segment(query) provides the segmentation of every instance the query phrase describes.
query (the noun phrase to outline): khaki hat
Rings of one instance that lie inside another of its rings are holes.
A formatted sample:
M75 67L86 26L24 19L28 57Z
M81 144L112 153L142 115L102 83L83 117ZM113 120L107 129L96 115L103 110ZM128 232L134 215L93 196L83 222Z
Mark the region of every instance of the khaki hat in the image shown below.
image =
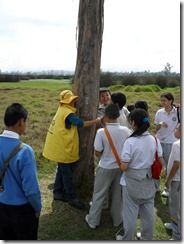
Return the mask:
M75 100L79 100L79 97L78 96L74 96L74 94L69 90L65 90L61 92L60 95L60 103L69 104L72 100L77 99Z

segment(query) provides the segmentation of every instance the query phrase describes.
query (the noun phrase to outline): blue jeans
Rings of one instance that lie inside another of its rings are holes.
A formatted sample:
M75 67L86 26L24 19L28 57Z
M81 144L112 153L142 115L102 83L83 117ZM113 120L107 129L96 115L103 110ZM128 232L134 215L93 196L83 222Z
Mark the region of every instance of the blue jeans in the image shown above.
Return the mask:
M66 163L58 163L56 175L54 185L54 191L53 189L54 196L60 197L62 198L64 194L66 194L68 199L68 201L70 201L76 198L77 198L74 188L72 177L72 170L70 164Z

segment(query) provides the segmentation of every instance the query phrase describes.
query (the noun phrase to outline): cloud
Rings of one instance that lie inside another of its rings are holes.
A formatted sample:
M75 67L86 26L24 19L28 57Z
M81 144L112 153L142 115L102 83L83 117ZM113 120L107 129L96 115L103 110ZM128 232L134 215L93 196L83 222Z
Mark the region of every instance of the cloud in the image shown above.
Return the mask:
M180 67L180 2L177 0L157 0L153 1L141 0L140 1L134 0L130 1L126 0L106 0L104 3L104 30L102 47L101 70L120 71L142 71L146 70L159 71L163 69L166 63L170 63L175 71L179 73ZM0 0L0 68L2 71L9 70L30 70L63 69L75 70L77 52L76 45L76 32L79 0L15 0Z

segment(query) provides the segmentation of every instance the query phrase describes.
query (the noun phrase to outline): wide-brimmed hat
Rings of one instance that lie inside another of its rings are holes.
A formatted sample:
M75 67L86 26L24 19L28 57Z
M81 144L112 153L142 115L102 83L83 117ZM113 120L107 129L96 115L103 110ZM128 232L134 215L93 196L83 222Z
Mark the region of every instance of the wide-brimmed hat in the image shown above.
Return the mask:
M79 100L79 97L78 96L74 96L74 94L69 90L65 90L61 92L60 95L60 103L69 104L72 100L77 99L75 100Z

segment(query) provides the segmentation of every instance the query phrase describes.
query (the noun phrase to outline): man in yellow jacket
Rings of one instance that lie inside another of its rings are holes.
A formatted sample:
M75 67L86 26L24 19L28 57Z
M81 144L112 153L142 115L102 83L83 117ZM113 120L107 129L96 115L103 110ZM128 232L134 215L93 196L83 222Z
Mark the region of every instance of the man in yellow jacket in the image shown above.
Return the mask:
M84 204L79 200L75 192L72 177L72 172L70 164L76 162L79 158L79 146L78 127L87 127L100 124L100 119L98 118L94 120L88 121L84 121L75 115L76 111L75 105L79 98L80 97L74 95L70 90L63 90L60 95L60 102L59 107L50 125L46 138L46 140L43 152L43 156L48 159L58 163L53 192L55 200L68 201L70 205L80 209L84 208Z

